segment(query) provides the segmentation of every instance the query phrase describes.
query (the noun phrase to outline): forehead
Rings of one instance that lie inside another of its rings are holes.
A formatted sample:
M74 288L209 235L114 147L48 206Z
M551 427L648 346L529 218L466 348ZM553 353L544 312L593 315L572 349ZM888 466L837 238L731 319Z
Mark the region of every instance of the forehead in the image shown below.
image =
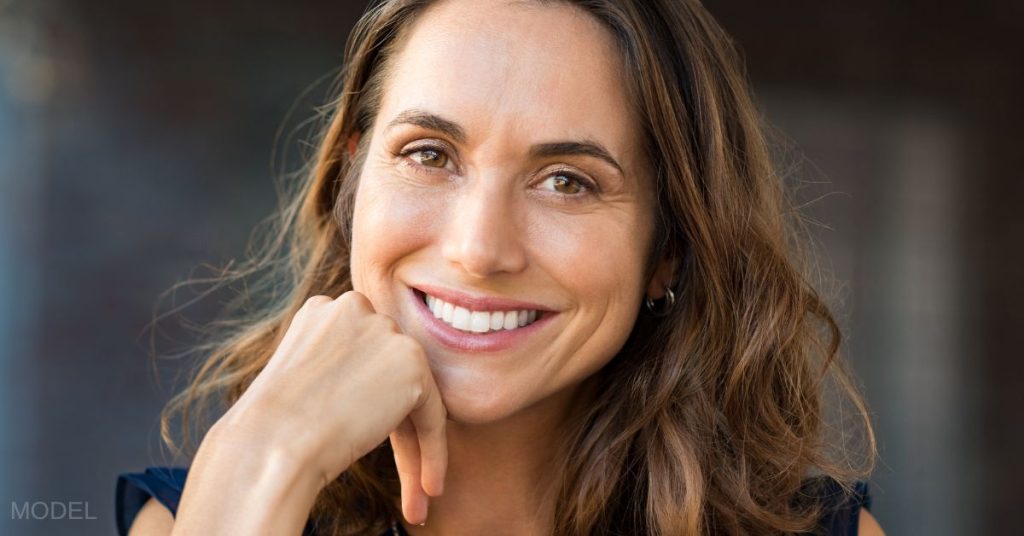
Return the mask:
M610 32L591 16L577 8L561 3L545 4L499 0L448 0L430 8L415 22L392 64L391 75L385 85L380 111L385 123L405 109L422 109L461 123L471 138L502 136L534 143L547 138L578 137L596 139L624 157L634 149L636 127L628 100L619 54Z

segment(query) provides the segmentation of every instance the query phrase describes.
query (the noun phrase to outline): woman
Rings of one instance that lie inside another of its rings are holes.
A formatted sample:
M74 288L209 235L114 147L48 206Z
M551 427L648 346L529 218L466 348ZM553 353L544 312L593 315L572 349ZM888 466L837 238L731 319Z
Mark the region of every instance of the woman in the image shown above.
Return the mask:
M119 480L119 523L136 535L189 534L560 534L774 534L816 530L880 535L866 509L867 493L846 460L829 459L819 398L824 378L837 378L865 415L836 358L840 335L830 312L796 269L783 216L787 209L731 42L697 2L666 0L515 1L501 0L390 0L371 8L351 35L342 85L311 174L283 215L286 226L271 248L287 243L289 296L223 340L170 410L189 420L221 388L231 406L204 436L185 479L184 470L155 469ZM251 268L273 263L270 253Z

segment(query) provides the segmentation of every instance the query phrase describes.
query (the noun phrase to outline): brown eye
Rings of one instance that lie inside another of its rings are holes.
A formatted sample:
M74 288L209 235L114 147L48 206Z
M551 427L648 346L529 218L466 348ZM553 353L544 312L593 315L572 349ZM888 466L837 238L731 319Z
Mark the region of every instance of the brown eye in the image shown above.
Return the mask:
M573 179L563 175L554 177L554 186L557 191L567 194L576 194L583 190L582 185Z
M419 164L429 167L442 168L446 167L448 161L448 157L444 152L428 148L415 151L411 154Z
M570 174L564 173L558 173L548 177L542 184L546 188L561 194L571 196L587 192L591 190L590 186L585 181Z

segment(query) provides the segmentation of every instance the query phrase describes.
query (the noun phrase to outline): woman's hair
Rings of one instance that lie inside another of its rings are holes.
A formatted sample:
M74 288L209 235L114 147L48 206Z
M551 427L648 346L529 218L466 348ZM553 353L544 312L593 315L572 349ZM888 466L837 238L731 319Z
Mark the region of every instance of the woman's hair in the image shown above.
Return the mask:
M647 265L659 258L677 259L676 304L665 317L642 312L622 350L589 381L597 397L566 432L554 521L554 534L770 534L811 530L821 512L804 485L814 475L827 475L850 489L854 479L866 475L874 460L874 441L867 411L839 357L841 334L833 315L809 278L814 264L806 259L801 221L787 198L733 41L696 0L565 0L599 20L615 38L657 186L656 232ZM246 292L221 319L208 325L213 336L198 347L204 356L187 388L173 399L162 414L162 436L175 451L194 452L194 440L216 404L236 401L274 353L297 309L313 294L336 296L352 288L349 265L354 195L370 135L361 136L353 157L347 147L353 134L371 132L384 84L407 31L432 0L387 0L370 7L350 34L335 100L326 107L317 153L283 202L262 242L239 268L228 266L212 280L218 286L245 280ZM391 450L386 443L351 466L320 493L312 514L325 534L360 534L382 529L389 518L398 518L398 482ZM826 417L826 392L853 406L864 440L864 456L853 461ZM182 442L173 440L171 422L181 418Z

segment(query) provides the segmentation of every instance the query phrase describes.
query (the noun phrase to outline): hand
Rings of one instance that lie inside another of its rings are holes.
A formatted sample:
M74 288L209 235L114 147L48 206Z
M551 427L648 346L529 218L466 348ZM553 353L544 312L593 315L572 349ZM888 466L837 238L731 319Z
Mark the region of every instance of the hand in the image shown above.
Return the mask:
M443 493L447 456L445 428L446 412L422 347L412 338L402 333L391 318L375 313L367 297L350 290L334 300L326 296L312 296L296 313L279 347L243 395L216 425L220 434L241 434L269 449L286 452L320 477L321 487L334 480L351 464L390 437L401 482L402 508L406 520L415 525L426 521L429 497Z

